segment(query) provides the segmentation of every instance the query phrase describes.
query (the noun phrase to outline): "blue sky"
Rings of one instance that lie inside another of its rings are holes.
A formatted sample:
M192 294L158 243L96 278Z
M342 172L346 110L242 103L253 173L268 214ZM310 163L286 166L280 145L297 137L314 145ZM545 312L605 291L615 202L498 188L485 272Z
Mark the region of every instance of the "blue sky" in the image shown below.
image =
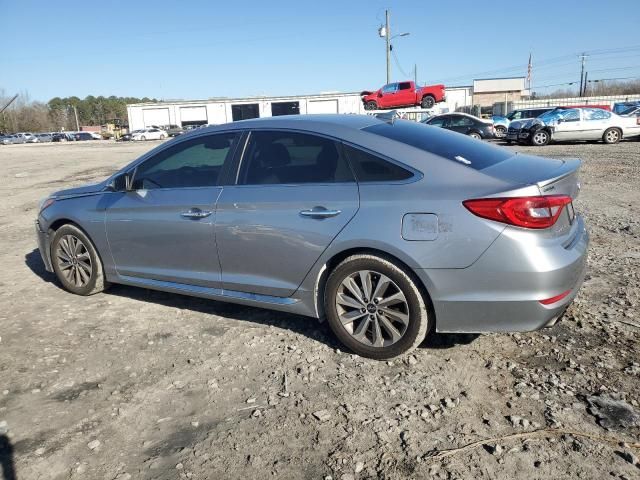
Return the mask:
M91 2L85 1L0 0L0 43L0 87L7 94L27 91L32 99L45 101L55 96L110 95L183 99L314 93L329 91L355 91L376 88L385 82L385 41L376 34L387 7L391 10L392 34L410 32L410 36L394 39L393 80L412 78L413 64L417 64L419 82L467 85L475 78L525 75L529 52L533 55L533 89L555 89L579 78L579 51L591 53L586 62L590 79L640 77L640 0L565 0L525 2L459 1L333 1L260 1L144 0Z

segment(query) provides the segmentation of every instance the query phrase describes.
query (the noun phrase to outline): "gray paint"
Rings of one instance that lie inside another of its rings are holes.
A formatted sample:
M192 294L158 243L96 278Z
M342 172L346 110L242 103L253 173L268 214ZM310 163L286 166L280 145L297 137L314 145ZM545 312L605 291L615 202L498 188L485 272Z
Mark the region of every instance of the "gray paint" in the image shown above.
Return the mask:
M438 331L506 331L539 329L557 317L576 294L584 273L588 236L579 214L572 225L565 213L552 228L539 231L520 229L476 217L466 210L461 201L472 198L559 193L578 195L577 161L551 160L519 155L481 171L362 130L381 121L369 116L310 115L250 120L194 131L157 147L121 170L127 171L166 148L194 137L232 130L290 129L323 135L382 155L416 172L413 178L404 182L316 185L238 186L157 190L142 192L110 192L107 186L116 175L97 185L57 192L57 202L39 214L37 234L45 265L49 269L49 228L55 221L71 221L83 228L97 246L108 281L292 312L313 317L322 316L321 285L330 260L350 249L376 250L406 264L421 282L432 299ZM317 207L340 211L339 215L323 219L302 216L299 212ZM425 223L418 233L403 228L403 217L417 213ZM550 309L537 302L569 289L573 293ZM209 217L193 220L180 214L195 207L213 212ZM472 141L461 135L459 141Z

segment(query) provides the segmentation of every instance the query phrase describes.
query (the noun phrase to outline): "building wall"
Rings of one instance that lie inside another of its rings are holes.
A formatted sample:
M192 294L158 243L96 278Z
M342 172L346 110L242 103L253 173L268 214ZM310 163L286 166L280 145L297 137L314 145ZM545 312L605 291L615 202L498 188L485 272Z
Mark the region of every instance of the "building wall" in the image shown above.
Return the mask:
M150 126L145 121L145 111L147 118L159 118L151 111L168 110L169 124L181 125L186 120L182 117L188 108L193 113L193 107L204 107L206 114L202 121L207 124L221 124L233 121L232 110L232 105L258 104L260 118L272 116L271 104L275 102L299 102L299 114L319 113L364 114L365 110L359 93L344 93L342 94L327 94L280 97L269 97L230 99L215 99L200 101L184 101L138 104L127 105L130 130L140 129ZM455 110L464 106L471 105L473 97L471 87L454 87L446 90L446 102L439 103L431 110L435 113L441 113Z
M504 102L512 102L520 100L522 97L522 91L492 92L478 93L474 91L473 96L473 105L486 106L491 106L495 103Z

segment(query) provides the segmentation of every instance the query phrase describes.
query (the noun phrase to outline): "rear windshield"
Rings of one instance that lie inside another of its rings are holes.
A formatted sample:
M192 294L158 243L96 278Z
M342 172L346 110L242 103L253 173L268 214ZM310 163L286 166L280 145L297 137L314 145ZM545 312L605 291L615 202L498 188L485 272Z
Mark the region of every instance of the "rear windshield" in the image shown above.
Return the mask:
M408 121L396 121L392 123L383 123L364 128L363 131L375 134L400 142L447 159L461 163L477 170L485 169L512 157L514 153L508 149L494 146L483 141L474 139L461 134L445 130L441 128Z

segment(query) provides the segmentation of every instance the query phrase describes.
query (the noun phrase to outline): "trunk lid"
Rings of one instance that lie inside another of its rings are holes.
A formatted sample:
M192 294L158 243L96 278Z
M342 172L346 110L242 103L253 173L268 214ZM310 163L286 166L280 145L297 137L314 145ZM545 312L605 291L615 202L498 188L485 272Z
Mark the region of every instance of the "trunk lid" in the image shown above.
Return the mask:
M580 159L555 159L517 154L512 157L481 170L482 173L512 184L514 188L535 185L539 188L541 195L556 195L561 194L568 195L575 199L580 189L577 173L581 163Z

